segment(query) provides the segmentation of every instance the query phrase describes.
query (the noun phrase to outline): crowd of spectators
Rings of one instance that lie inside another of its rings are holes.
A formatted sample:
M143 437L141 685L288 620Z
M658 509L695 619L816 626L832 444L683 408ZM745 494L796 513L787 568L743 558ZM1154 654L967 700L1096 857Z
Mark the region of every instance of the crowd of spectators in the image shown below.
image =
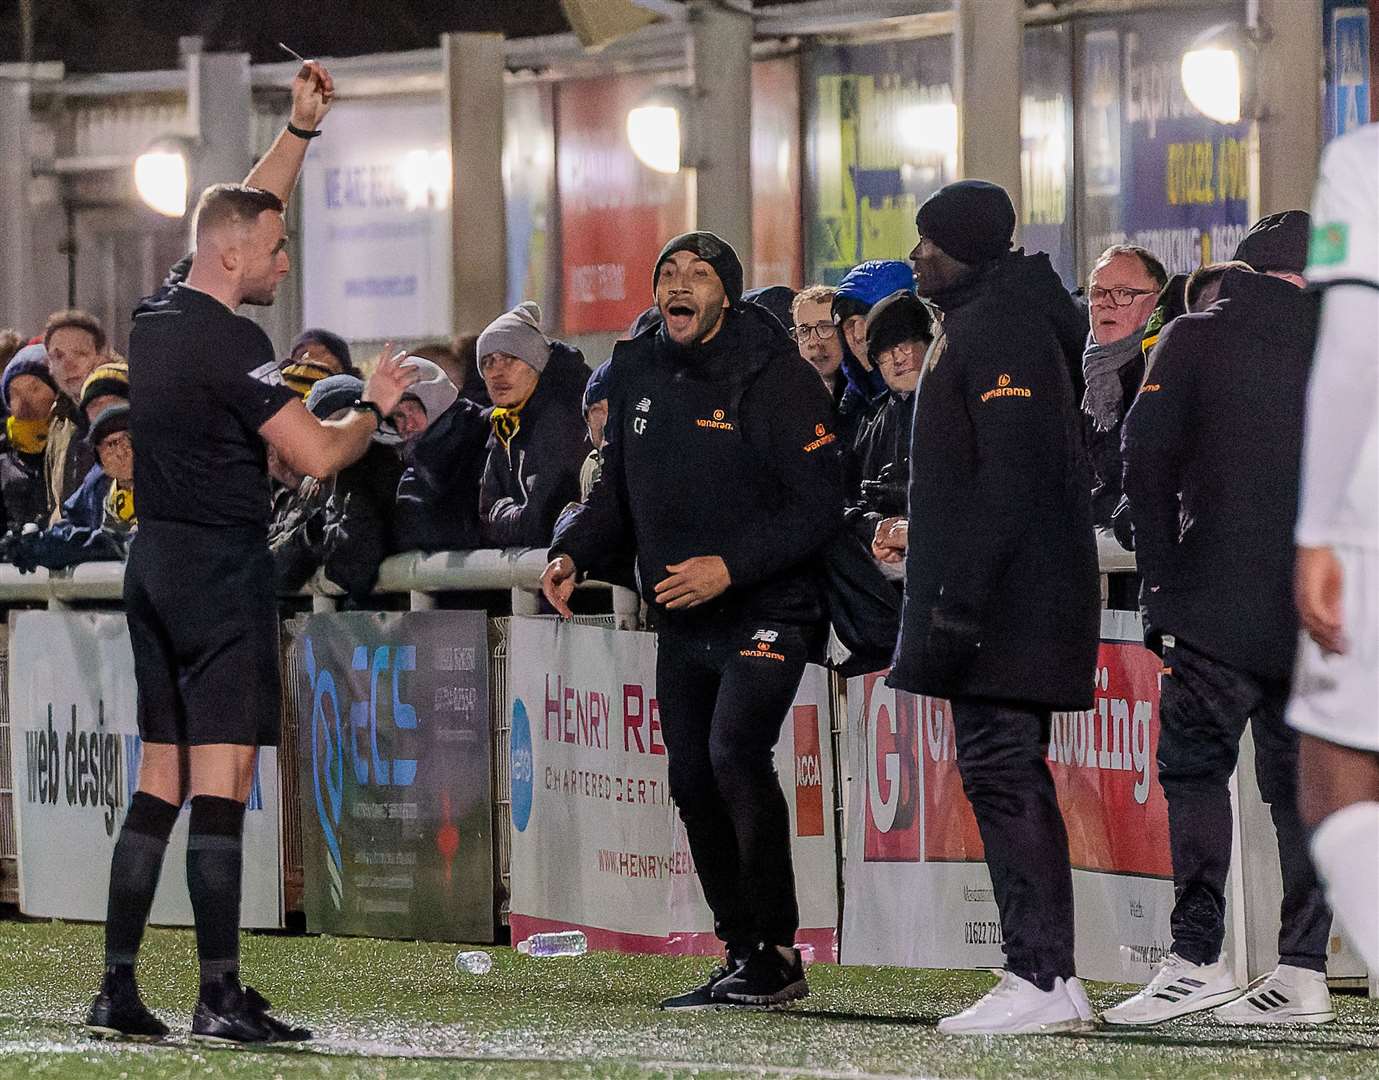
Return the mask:
M548 335L537 304L527 301L495 319L480 335L399 348L422 372L362 460L331 477L299 476L270 449L271 545L281 592L296 593L318 573L345 592L349 605L366 606L383 559L395 552L546 546L561 513L586 500L599 474L608 408L609 363L592 369L579 350ZM99 321L81 310L56 311L34 338L0 329L0 399L6 423L0 446L0 507L5 515L0 557L24 570L123 557L136 524L133 451L127 431L128 370ZM853 267L835 285L769 286L742 295L780 321L826 387L837 410L847 489L844 525L870 546L881 570L899 586L906 531L914 392L942 317L916 294L914 272L907 262L874 260ZM1127 549L1134 546L1129 500L1122 491L1124 422L1145 379L1150 353L1164 327L1179 315L1211 306L1229 270L1298 273L1305 248L1305 214L1270 220L1249 234L1234 259L1170 277L1152 251L1128 243L1111 246L1096 260L1080 297L1087 322L1062 336L1081 335L1080 351L1064 342L1073 391L1081 405L1082 437L1095 526ZM364 377L346 340L326 327L303 330L282 360L282 376L318 418L329 419L357 398ZM661 315L653 306L630 326L627 337L659 332ZM610 557L600 576L630 584L630 560Z

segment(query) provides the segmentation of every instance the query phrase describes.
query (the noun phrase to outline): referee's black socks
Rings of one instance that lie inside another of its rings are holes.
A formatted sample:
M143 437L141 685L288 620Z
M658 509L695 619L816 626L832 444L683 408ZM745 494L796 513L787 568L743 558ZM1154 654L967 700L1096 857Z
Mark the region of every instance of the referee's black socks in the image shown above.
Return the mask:
M133 796L112 857L106 928L106 969L111 976L131 976L160 876L169 835L176 821L180 808L139 790Z
M186 869L188 886L193 909L202 988L220 986L227 976L237 976L239 965L239 942L242 866L242 839L245 803L210 795L199 795L192 798Z

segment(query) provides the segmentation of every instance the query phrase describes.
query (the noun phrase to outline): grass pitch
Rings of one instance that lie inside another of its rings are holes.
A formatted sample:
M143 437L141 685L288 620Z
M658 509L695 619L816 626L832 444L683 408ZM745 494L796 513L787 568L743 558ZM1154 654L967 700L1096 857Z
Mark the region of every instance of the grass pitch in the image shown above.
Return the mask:
M1337 1022L1317 1029L1234 1029L1197 1018L1142 1031L1102 1030L1091 1034L997 1039L942 1037L934 1030L937 1018L965 1006L993 983L985 973L814 966L810 998L782 1012L665 1014L654 1009L660 997L698 982L709 965L702 959L631 957L601 952L574 959L536 960L493 949L494 969L483 977L455 973L454 946L350 939L246 935L243 940L244 971L285 1016L313 1027L319 1038L305 1048L262 1051L192 1047L184 1039L196 990L194 947L190 931L150 930L139 969L145 999L174 1028L171 1040L155 1047L91 1041L78 1026L98 978L102 938L100 926L0 921L0 1078L318 1078L503 1078L810 1077L1137 1078L1315 1077L1368 1079L1379 1073L1379 1004L1351 994L1336 997ZM1092 984L1092 1004L1101 1009L1121 997L1124 988Z

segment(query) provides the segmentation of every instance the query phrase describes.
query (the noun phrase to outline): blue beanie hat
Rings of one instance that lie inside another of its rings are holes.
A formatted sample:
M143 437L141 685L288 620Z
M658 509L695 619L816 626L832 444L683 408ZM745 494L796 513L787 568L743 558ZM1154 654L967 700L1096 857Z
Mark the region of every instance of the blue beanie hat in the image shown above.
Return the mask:
M289 351L289 356L294 356L302 346L313 343L321 345L339 361L343 373L356 374L348 344L342 337L324 328L310 328L303 331L294 341Z
M600 401L606 400L610 396L611 384L611 371L612 359L603 363L592 372L586 384L583 399L583 411L586 416L593 405Z
M55 393L59 391L48 366L45 346L41 343L35 343L24 347L15 354L0 377L0 397L7 411L9 407L10 391L13 380L22 375L28 375L38 378L49 385Z
M913 270L909 264L896 260L869 260L854 267L846 274L836 289L835 299L851 299L859 302L869 308L897 291L907 291L915 295L916 288Z

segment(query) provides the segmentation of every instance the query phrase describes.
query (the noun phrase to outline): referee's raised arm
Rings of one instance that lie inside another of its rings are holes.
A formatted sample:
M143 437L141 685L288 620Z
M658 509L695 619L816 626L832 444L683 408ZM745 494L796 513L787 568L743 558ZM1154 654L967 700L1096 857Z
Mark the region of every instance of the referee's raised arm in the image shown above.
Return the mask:
M315 61L307 61L294 78L292 85L292 101L290 119L269 150L254 166L243 182L247 185L272 192L286 205L297 180L310 140L320 134L320 124L331 107L334 95L333 80L325 68Z

